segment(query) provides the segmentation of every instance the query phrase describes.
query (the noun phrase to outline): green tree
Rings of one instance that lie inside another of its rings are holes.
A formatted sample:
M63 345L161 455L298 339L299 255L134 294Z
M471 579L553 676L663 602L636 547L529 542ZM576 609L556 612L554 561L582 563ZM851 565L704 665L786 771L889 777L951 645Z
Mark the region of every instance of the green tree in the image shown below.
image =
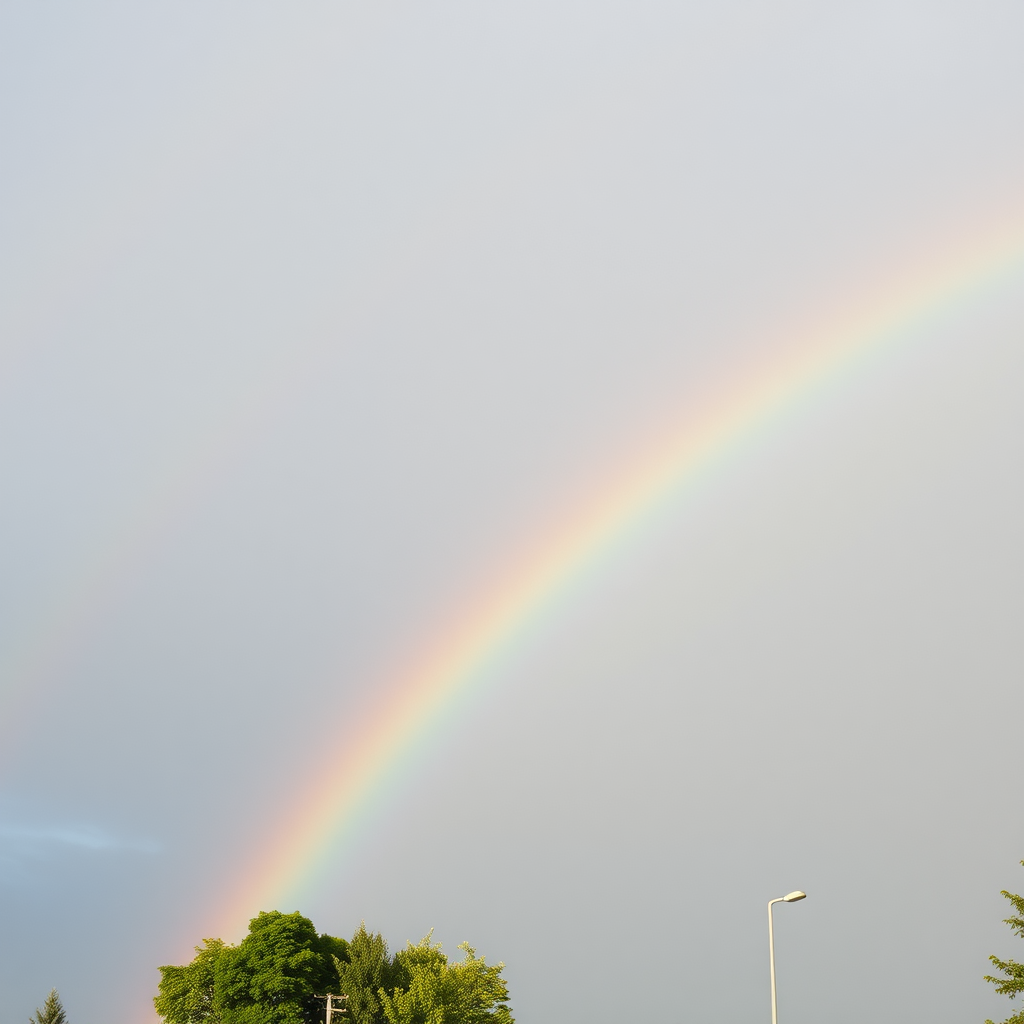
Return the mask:
M157 1012L169 1024L220 1024L221 1018L216 1003L216 968L220 959L229 948L222 939L205 939L202 945L195 947L196 955L189 965L160 967L161 977L158 996L153 1000Z
M467 942L458 946L466 954L462 961L450 964L439 943L433 944L429 933L418 945L411 944L395 955L393 969L398 983L389 996L383 989L380 994L383 1013L388 1024L515 1024L508 1002L507 984L501 977L503 962L489 967Z
M250 923L249 933L237 947L216 939L206 939L189 965L160 967L161 979L154 1005L166 1024L319 1024L323 1019L325 993L346 995L345 1020L352 1024L514 1024L502 963L490 966L467 944L460 945L464 958L452 963L430 936L391 957L383 937L360 925L350 942L317 933L311 921L298 913L284 914L276 911L257 915ZM40 1017L29 1024L66 1024L61 1010L59 1018Z
M347 943L334 937L318 935L312 921L298 913L286 914L275 911L261 913L250 922L249 934L238 946L226 949L217 961L215 974L216 1004L222 1024L312 1024L319 1019L323 1004L315 996L338 991L339 979L335 961L347 959Z
M985 976L985 980L995 985L997 993L1006 995L1012 1000L1017 995L1024 992L1024 964L1009 960L1002 960L993 955L988 958L1003 975L1003 977ZM1024 938L1024 897L1003 890L1002 894L1011 904L1017 914L1004 920L1018 936ZM1024 1008L1007 1019L1003 1024L1024 1024ZM990 1020L985 1024L994 1024ZM1024 867L1024 861L1020 862Z
M395 986L394 970L386 942L380 934L368 933L363 921L348 944L348 961L338 958L336 965L339 976L339 992L347 997L345 1004L346 1011L345 1024L385 1024L379 992L390 990Z
M30 1017L30 1024L67 1024L67 1017L56 989L54 987L47 997L41 1010L37 1008L33 1017Z

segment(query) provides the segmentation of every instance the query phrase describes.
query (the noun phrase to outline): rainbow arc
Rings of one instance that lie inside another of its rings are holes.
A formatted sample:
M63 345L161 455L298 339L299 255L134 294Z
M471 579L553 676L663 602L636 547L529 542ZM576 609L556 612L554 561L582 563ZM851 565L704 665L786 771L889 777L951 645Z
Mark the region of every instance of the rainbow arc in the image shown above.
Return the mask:
M350 745L317 770L299 802L280 817L275 840L250 862L221 914L225 932L240 932L250 916L262 909L288 909L328 864L337 864L388 791L411 767L414 757L464 698L496 677L495 668L512 658L532 629L568 599L580 580L651 521L651 515L697 486L707 470L733 453L799 402L874 359L914 339L1024 269L1024 234L1020 230L973 246L967 254L912 281L901 281L852 316L804 339L697 417L689 420L656 449L616 478L563 529L540 544L528 561L473 604L419 662L383 690L387 695L349 727Z

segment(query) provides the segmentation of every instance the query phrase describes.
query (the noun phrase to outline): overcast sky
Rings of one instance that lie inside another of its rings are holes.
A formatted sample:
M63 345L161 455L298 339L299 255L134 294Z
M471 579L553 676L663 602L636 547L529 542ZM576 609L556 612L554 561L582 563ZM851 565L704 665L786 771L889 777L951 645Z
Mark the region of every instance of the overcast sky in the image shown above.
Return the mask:
M489 587L702 409L799 335L818 344L888 289L1004 230L1024 244L1024 9L1016 2L364 4L16 3L0 10L0 1024L20 1024L56 985L73 1024L150 1021L160 963L181 962L209 931L235 878L271 843L327 747L350 744L366 699L474 609ZM302 909L321 930L348 937L363 918L397 947L426 933L506 962L515 1016L524 1023L769 1020L765 901L803 887L809 900L777 911L780 1016L785 1024L1000 1020L1013 1007L983 983L989 953L1022 958L998 890L1024 888L1020 747L1024 541L1024 273L1014 272L794 405L622 544L506 658L375 808L352 843L306 884Z

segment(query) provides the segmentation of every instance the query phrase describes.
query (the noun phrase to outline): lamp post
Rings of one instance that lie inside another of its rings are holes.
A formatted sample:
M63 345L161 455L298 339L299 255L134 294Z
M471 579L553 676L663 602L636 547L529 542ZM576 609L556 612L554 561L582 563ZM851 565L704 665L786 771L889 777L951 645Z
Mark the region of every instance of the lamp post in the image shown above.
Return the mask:
M769 942L772 1018L772 1024L777 1024L777 1008L776 985L772 906L776 903L781 902L793 903L805 899L807 894L799 890L790 893L786 896L769 901L767 906L768 912Z

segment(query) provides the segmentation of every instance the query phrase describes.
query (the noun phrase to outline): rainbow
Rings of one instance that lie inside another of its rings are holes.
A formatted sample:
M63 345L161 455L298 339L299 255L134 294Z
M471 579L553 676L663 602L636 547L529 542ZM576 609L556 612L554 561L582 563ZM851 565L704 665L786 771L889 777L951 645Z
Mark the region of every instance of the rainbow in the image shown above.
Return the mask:
M691 415L664 444L611 483L600 496L535 549L531 558L458 617L456 626L382 692L387 694L346 728L353 741L310 772L311 783L298 803L277 817L273 837L262 836L260 849L238 881L220 917L225 932L236 935L255 912L276 907L287 910L360 834L391 788L399 784L415 756L468 696L485 685L531 634L606 561L708 475L708 470L734 455L783 416L893 347L923 336L966 304L1017 276L1024 267L1024 232L1019 229L975 243L968 254L893 284L855 316L847 316L827 329L813 331L696 415Z

